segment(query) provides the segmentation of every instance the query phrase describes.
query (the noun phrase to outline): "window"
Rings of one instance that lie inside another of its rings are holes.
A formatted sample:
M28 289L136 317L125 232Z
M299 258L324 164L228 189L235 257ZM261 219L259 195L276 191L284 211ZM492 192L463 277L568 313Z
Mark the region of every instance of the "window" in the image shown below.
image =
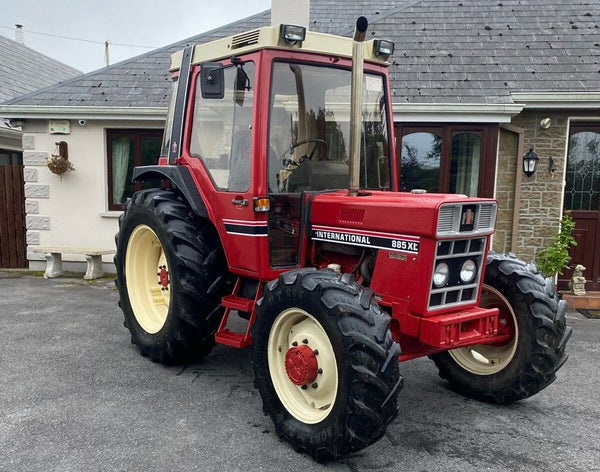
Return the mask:
M309 190L314 191L347 188L349 183L350 106L351 84L351 71L339 68L321 67L315 65L275 62L273 66L273 73L270 102L268 178L269 193L292 193ZM387 119L383 77L365 72L363 82L363 101L359 175L361 188L372 189L390 189L390 170Z
M134 192L149 186L153 183L142 184L141 182L132 183L132 176L133 168L137 166L157 164L160 152L163 130L142 130L107 130L108 178L108 210L122 210L127 199L131 197Z
M202 159L216 187L222 190L241 192L248 191L250 180L250 167L253 99L254 95L254 63L248 62L238 67L225 67L224 72L225 90L223 99L202 98L200 91L200 82L197 86L190 150L191 155Z
M423 189L429 192L459 193L470 196L493 197L495 170L495 160L498 130L497 125L431 125L397 125L397 133L401 140L400 153L400 190L405 191Z
M600 209L599 197L600 193L600 125L592 123L574 123L571 128L565 190L565 209L572 210L595 211Z

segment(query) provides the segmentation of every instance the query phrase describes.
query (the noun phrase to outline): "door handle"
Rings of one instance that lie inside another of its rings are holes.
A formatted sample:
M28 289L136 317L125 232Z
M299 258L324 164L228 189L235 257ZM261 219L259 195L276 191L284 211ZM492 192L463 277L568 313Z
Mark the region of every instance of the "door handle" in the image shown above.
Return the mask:
M244 199L233 198L231 201L232 204L238 206L248 206L248 200Z

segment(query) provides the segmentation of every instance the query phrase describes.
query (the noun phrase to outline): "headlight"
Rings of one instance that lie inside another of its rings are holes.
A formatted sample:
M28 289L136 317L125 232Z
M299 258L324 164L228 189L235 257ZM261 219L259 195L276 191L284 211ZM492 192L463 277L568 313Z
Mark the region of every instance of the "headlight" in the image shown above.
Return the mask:
M477 271L477 266L473 260L467 259L462 265L460 271L460 278L463 283L469 283L473 281L476 275Z
M448 264L444 262L437 264L433 276L433 282L435 286L439 288L443 286L447 283L449 279L450 271Z

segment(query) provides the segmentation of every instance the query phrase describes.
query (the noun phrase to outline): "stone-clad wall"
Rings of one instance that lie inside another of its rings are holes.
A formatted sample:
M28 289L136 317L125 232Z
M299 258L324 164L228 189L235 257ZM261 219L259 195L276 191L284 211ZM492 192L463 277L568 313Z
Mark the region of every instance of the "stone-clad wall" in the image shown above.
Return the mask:
M592 120L598 117L578 110L570 112L546 110L524 111L512 120L512 125L524 129L524 154L532 147L540 158L537 171L533 176L528 177L523 174L522 168L516 169L518 136L506 130L500 130L496 191L499 207L496 233L493 246L495 251L510 252L515 191L515 171L522 173L520 201L518 240L516 246L516 254L525 261L534 260L537 252L552 242L559 228L563 202L563 187L567 149L568 120L589 116ZM548 117L553 121L549 129L540 128L540 120ZM554 159L555 171L549 172L549 156Z
M495 197L498 202L498 213L497 217L496 230L493 241L493 247L495 251L506 253L510 251L511 246L515 185L515 172L517 161L516 157L518 142L518 136L514 133L500 129L498 154L496 174L496 188Z

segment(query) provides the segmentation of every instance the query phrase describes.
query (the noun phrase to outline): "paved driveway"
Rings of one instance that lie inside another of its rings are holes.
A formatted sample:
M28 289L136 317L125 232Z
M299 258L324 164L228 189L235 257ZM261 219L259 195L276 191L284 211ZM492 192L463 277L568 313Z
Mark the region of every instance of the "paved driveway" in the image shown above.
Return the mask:
M506 471L600 471L600 381L597 373L600 363L600 320L590 320L571 312L568 322L575 329L569 346L570 358L554 384L533 398L511 405L497 406L466 399L450 391L428 359L419 359L400 366L407 383L398 400L402 411L381 441L355 455L323 466L296 452L275 436L270 420L262 414L259 395L254 389L248 349L240 351L219 346L200 364L166 368L141 357L130 343L117 302L117 294L111 281L86 283L78 279L45 279L28 275L0 272L0 375L0 471L8 471L276 471Z

